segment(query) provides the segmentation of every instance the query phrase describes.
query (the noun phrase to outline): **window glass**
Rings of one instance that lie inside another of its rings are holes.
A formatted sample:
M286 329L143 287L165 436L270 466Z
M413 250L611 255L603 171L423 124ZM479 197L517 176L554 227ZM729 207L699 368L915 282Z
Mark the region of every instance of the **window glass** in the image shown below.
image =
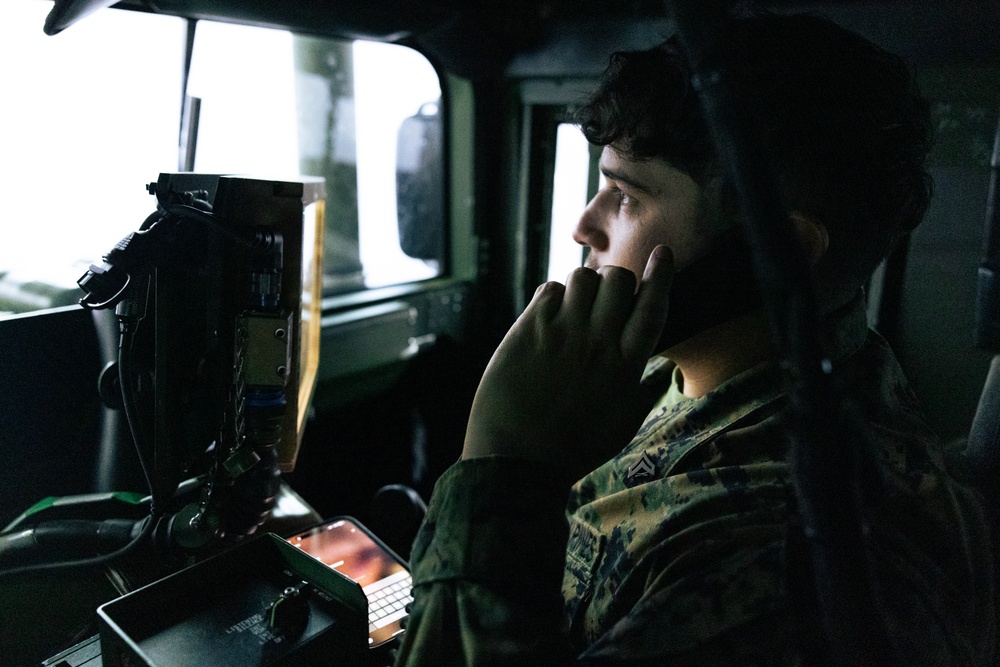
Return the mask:
M572 233L588 201L588 184L591 176L590 151L589 144L577 125L563 123L558 126L554 173L548 275L548 280L564 282L569 272L583 264L583 247L572 240Z
M8 0L0 4L0 85L5 101L0 133L0 195L5 203L4 241L0 245L0 313L76 303L76 281L86 268L141 223L156 205L143 186L162 172L179 171L179 133L185 93L200 100L194 170L292 179L300 174L327 178L324 295L439 276L445 267L443 134L440 110L441 86L435 70L421 54L402 46L293 36L289 32L198 21L187 91L183 86L186 21L180 18L110 9L95 12L54 37L41 31L52 3L38 0Z
M443 258L444 200L442 150L443 138L439 108L441 92L438 77L428 61L417 52L400 46L360 41L354 43L354 58L360 234L360 250L367 286L379 286L438 275ZM407 209L398 210L398 203Z
M288 32L204 21L198 22L187 94L201 99L196 150L195 171L205 173L238 173L274 177L293 177L299 173L293 47L293 36Z
M195 167L196 171L277 176L299 173L327 178L324 294L330 294L430 278L442 273L444 254L444 200L439 78L425 57L407 47L359 41L354 42L294 36L285 32L242 26L199 23L187 93L201 101Z
M41 29L52 3L35 0L6 0L0 4L0 84L4 100L0 136L0 200L4 201L3 240L0 244L0 312L63 304L50 298L54 290L72 290L88 263L109 250L119 239L137 227L156 205L142 186L161 172L177 169L177 144L185 26L182 19L113 10L100 10L56 36L46 36ZM75 303L77 294L69 292L66 303Z

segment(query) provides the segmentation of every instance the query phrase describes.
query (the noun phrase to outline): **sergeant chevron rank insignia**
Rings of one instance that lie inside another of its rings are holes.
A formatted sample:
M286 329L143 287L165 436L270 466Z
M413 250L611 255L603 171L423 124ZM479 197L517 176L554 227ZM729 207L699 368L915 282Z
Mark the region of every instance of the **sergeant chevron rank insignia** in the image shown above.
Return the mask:
M656 471L656 467L648 452L644 452L640 458L628 468L626 479L626 486L631 487L647 479L654 478Z

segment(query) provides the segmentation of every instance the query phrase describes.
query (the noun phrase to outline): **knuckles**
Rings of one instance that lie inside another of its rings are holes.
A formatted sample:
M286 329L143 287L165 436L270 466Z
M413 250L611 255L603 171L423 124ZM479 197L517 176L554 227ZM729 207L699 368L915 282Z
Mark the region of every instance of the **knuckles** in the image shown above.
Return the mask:
M602 279L609 282L617 285L628 286L634 290L636 283L636 275L630 270L622 267L611 265L601 266L598 272Z
M540 300L548 301L561 299L565 291L565 286L557 281L549 281L538 286L535 293L534 298Z
M568 275L565 285L554 280L539 285L534 295L532 311L523 324L531 328L533 340L545 347L569 345L589 357L593 353L582 350L592 347L595 351L617 349L628 312L634 307L636 276L630 269L608 264L595 270L587 267L577 267Z
M571 271L567 278L567 285L571 284L587 283L595 285L600 281L600 277L597 271L589 268L580 266Z
M604 265L596 270L586 267L576 267L567 278L567 284L583 284L595 289L602 283L607 283L613 286L631 286L633 290L636 284L636 276L632 271L623 267L612 265Z

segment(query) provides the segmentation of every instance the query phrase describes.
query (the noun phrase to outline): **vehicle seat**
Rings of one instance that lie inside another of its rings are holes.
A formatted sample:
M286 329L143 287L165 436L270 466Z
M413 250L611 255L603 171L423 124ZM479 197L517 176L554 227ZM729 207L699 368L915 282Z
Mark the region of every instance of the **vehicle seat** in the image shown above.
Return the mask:
M380 539L405 561L409 561L412 544L427 512L426 503L414 489L402 484L391 484L382 487L377 491L372 501L369 513L370 528Z
M995 572L1000 572L1000 506L996 501L997 491L1000 487L1000 354L993 357L964 448L960 442L949 451L946 461L950 473L958 480L976 490L984 500L990 527ZM998 664L1000 660L1000 646L993 644L993 655L988 664ZM1000 599L994 598L998 626L1000 626Z
M993 495L1000 486L1000 414L1000 355L996 355L992 360L965 447L950 457L949 464L950 471L959 479L978 488L986 495Z

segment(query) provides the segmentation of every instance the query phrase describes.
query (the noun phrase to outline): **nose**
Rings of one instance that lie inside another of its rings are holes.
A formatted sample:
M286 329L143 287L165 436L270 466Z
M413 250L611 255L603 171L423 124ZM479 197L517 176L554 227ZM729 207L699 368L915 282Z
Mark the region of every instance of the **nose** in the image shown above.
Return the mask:
M593 250L602 251L608 249L609 239L606 230L608 214L600 191L589 203L583 212L572 235L574 241L579 244L591 247Z

